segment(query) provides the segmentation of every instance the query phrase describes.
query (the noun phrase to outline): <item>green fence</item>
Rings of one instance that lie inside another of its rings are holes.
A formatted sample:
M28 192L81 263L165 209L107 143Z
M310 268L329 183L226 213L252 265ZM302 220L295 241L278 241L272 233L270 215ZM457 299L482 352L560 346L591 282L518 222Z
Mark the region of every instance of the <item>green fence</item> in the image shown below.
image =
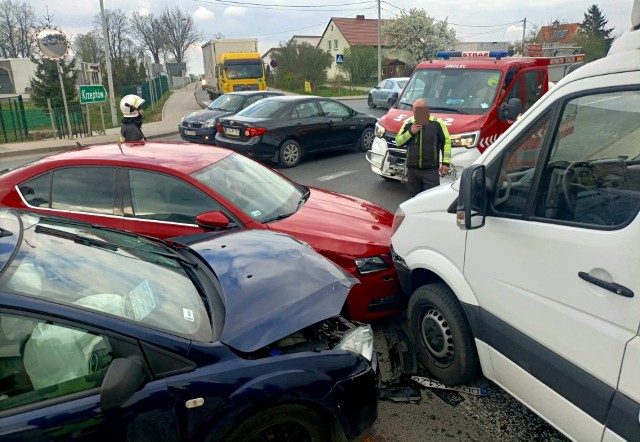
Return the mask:
M123 85L121 88L121 96L124 97L125 95L132 94L140 96L146 101L144 108L148 108L153 103L157 101L169 90L168 79L166 76L155 77L150 83L149 81L135 85ZM153 89L153 95L152 92L152 87Z
M0 98L0 125L1 139L5 142L26 140L28 137L28 128L22 96Z
M88 127L84 110L82 105L76 104L74 105L68 105L69 119L72 133L74 137L89 136ZM57 138L69 137L69 129L67 123L66 115L64 107L58 107L52 109Z

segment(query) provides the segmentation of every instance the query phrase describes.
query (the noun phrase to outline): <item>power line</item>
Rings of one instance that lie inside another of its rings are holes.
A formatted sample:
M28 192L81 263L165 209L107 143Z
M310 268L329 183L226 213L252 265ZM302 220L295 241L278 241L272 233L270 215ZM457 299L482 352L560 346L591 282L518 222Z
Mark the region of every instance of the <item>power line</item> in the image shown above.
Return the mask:
M369 4L374 2L370 0L338 4L318 5L270 5L258 3L236 1L234 0L194 0L192 1L221 5L247 7L258 7L262 9L281 10L294 10L304 12L334 12L345 11L342 7L347 6ZM325 8L340 7L340 9L327 9Z

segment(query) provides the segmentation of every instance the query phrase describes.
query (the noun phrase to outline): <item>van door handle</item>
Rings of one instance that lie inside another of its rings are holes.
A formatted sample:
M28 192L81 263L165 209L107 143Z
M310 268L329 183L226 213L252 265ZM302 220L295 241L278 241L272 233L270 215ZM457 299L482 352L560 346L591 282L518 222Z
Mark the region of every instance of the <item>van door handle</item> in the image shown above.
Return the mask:
M604 289L612 292L618 295L630 298L634 297L633 291L626 287L616 283L608 282L592 276L588 273L584 272L578 272L578 276L582 279L588 282Z

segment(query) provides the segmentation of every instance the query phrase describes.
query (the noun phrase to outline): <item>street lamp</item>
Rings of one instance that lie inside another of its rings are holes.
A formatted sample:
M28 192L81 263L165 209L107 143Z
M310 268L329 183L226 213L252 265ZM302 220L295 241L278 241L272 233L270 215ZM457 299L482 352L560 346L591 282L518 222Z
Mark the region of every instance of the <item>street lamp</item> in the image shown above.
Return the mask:
M109 41L107 28L106 21L106 17L104 11L103 0L100 0L100 5L102 26L104 38L103 37L107 73L109 90L110 91L109 96L110 106L112 121L112 126L117 128L118 124L115 105L115 94L113 82L113 78L111 64L109 46Z

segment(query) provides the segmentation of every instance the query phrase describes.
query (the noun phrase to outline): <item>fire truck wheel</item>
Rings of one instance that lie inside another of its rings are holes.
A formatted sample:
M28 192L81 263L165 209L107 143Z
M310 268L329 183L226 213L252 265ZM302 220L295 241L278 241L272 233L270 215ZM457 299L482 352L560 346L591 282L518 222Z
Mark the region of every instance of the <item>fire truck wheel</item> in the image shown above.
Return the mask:
M369 94L367 101L368 107L371 108L375 108L376 106L373 102L372 96L370 95Z
M479 375L479 362L471 330L466 317L455 295L446 284L439 283L421 286L413 292L409 302L407 312L410 329L414 339L417 356L419 361L429 372L446 385L456 385L465 384L474 380Z

